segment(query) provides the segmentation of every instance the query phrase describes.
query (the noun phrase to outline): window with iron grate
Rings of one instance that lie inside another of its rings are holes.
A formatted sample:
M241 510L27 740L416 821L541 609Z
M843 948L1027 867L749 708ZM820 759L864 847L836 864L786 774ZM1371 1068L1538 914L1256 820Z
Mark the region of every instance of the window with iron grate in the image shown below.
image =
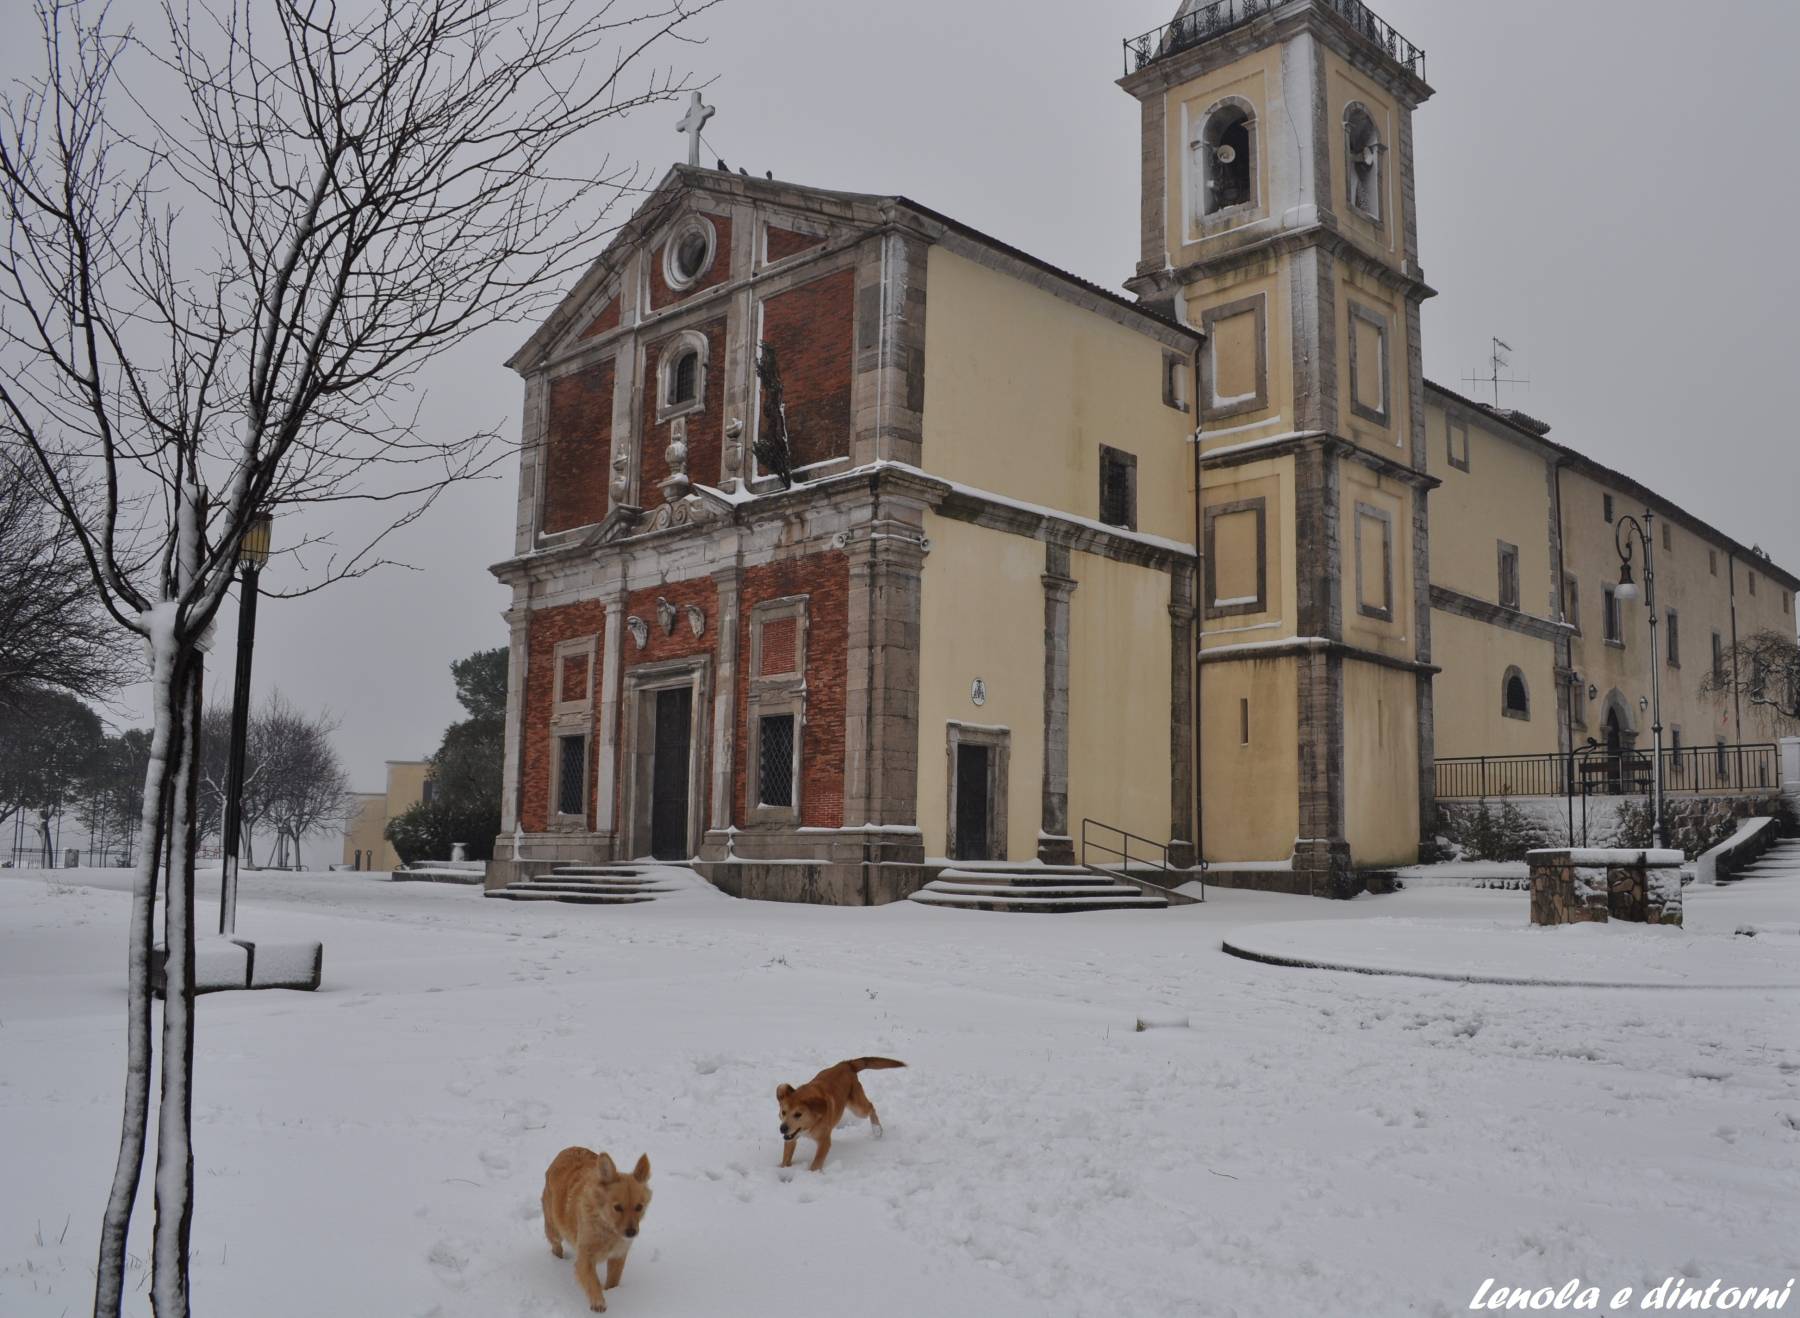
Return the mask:
M583 795L587 738L583 735L558 737L558 752L557 813L564 815L583 815Z
M795 717L791 714L763 716L759 722L759 803L764 806L789 807L793 806L793 778Z

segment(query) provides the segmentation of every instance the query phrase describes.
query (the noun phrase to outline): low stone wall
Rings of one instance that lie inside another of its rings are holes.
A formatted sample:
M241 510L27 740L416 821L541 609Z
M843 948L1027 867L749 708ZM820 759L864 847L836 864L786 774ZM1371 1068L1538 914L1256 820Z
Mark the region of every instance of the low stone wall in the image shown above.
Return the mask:
M1569 800L1561 796L1518 796L1437 801L1439 833L1452 849L1468 859L1517 860L1531 850L1570 845ZM1697 856L1730 835L1742 820L1784 812L1783 798L1774 790L1724 795L1666 795L1665 820L1668 845ZM1650 838L1648 802L1637 796L1593 796L1586 799L1585 827L1582 797L1574 799L1574 845L1592 848L1625 848L1648 845Z
M729 896L752 900L850 906L880 905L904 899L935 877L935 867L907 864L850 864L795 860L733 860L725 861L696 861L691 868Z
M1618 920L1639 923L1682 925L1681 852L1670 850L1612 849L1535 849L1527 858L1531 875L1531 921L1535 926Z

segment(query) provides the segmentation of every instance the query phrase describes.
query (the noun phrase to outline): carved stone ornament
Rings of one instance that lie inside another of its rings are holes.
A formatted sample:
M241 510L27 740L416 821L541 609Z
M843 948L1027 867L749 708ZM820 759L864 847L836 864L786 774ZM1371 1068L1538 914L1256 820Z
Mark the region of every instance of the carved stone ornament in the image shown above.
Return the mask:
M689 604L684 607L693 635L697 638L703 635L705 627L705 613L698 605Z
M647 623L641 618L633 615L626 618L625 625L639 651L643 650L647 644L649 637L649 629Z
M659 620L665 635L672 635L676 622L678 612L676 606L663 597L658 597L656 602Z
M655 508L651 530L665 530L674 527L690 525L698 526L719 519L719 510L698 495L691 495L661 505Z
M671 475L660 484L667 502L673 502L686 494L691 483L687 473L688 449L686 442L686 429L685 418L678 418L671 424L671 438L664 455Z
M629 452L622 446L615 454L611 464L615 474L610 483L610 491L615 504L622 503L626 500L630 487L629 474L630 459Z

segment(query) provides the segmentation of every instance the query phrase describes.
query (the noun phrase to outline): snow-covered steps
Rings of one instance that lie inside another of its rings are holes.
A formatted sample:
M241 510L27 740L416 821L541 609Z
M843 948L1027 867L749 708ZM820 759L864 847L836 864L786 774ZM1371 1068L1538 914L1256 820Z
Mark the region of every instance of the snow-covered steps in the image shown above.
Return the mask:
M1736 872L1727 882L1743 879L1800 879L1800 839L1783 839L1772 846L1760 857Z
M911 901L938 907L1022 913L1071 913L1083 911L1129 909L1165 909L1170 903L1165 897L1146 892L1138 887L1079 866L1036 865L1010 868L999 862L965 862L942 871L937 878L910 896Z
M654 900L657 894L675 891L661 876L643 867L627 865L609 866L559 866L548 873L513 882L502 888L486 891L485 897L516 901L554 901L575 904L604 905L634 904Z

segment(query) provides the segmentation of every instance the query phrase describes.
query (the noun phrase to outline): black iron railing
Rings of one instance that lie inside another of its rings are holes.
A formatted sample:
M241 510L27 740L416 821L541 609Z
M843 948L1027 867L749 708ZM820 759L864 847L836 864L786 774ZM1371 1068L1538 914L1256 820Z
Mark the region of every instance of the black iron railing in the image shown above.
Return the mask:
M1557 754L1439 758L1435 763L1436 796L1440 799L1475 799L1487 797L1584 795L1589 796L1648 795L1652 784L1652 753L1644 750L1591 747L1571 755ZM1775 790L1780 786L1779 749L1772 743L1665 749L1662 756L1664 794L1693 794Z
M1190 876L1174 869L1170 864L1167 844L1139 836L1098 821L1083 818L1081 830L1081 864L1087 868L1104 871L1172 891L1177 883L1187 882ZM1203 865L1199 900L1204 901Z
M1161 28L1124 41L1126 74L1130 74L1161 58L1183 51L1249 22L1263 14L1289 4L1292 0L1213 0ZM1421 80L1425 79L1425 54L1359 0L1313 0L1337 15L1387 58Z

